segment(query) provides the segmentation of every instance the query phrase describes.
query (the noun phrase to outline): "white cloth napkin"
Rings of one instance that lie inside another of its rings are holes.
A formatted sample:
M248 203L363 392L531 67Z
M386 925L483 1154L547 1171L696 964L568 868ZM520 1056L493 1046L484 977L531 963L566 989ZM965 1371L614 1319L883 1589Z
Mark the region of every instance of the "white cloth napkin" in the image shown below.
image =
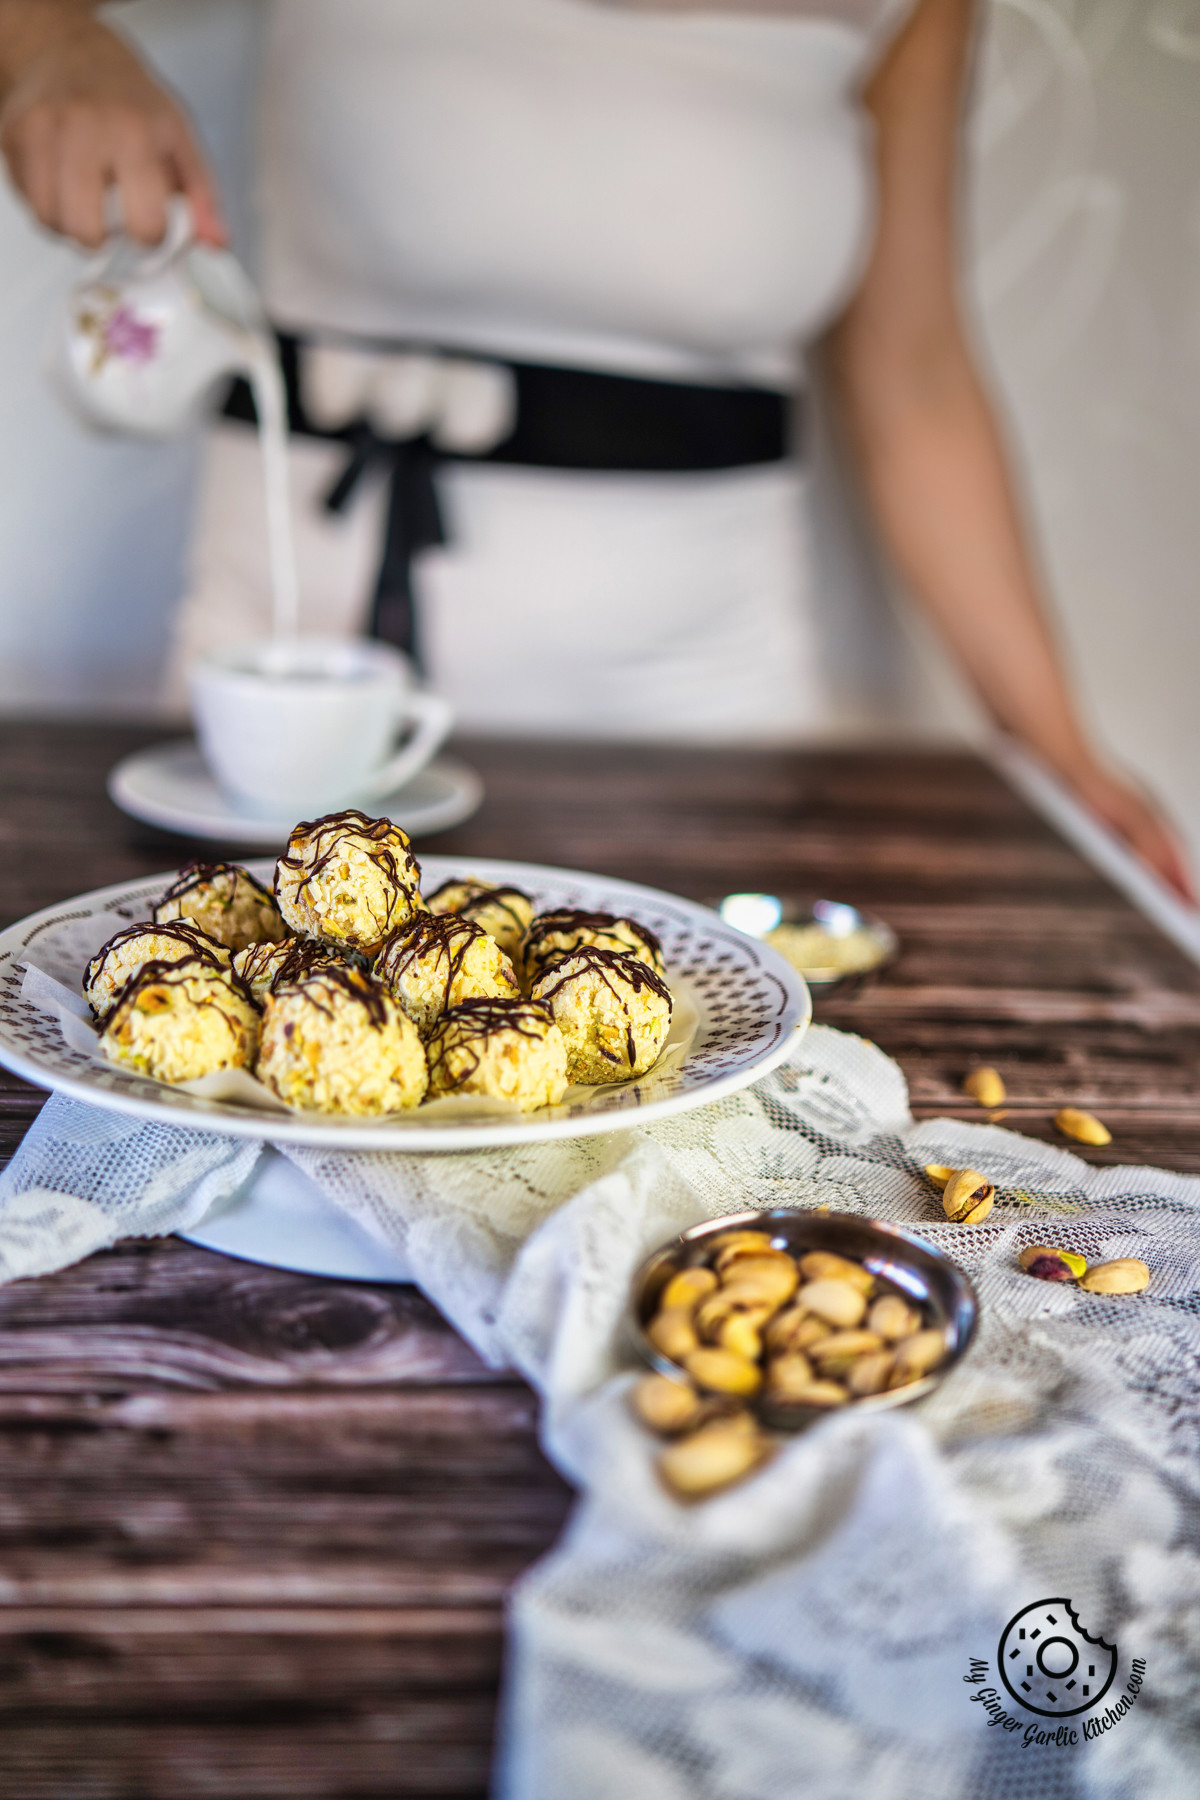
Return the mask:
M512 1600L510 1669L497 1791L513 1800L947 1800L1190 1799L1200 1785L1200 1181L1145 1168L1091 1169L1077 1157L996 1128L911 1120L901 1071L870 1043L813 1027L789 1062L755 1088L663 1125L570 1143L447 1157L284 1150L357 1223L407 1257L420 1285L491 1363L518 1367L542 1393L544 1447L582 1494L561 1544L519 1583ZM701 1218L765 1204L821 1205L916 1225L975 1278L984 1308L978 1345L932 1398L908 1412L834 1415L795 1439L755 1478L703 1504L683 1508L657 1486L653 1443L629 1415L625 1391L636 1376L623 1325L630 1274L644 1253ZM186 1228L247 1178L259 1146L132 1120L52 1098L0 1182L0 1271L9 1278L61 1266L121 1237ZM1074 1745L1026 1743L1026 1729L1057 1725L1024 1713L1016 1732L989 1723L985 1683L967 1681L973 1656L1015 1717L995 1673L996 1643L1009 1616L1045 1596L1069 1597L1086 1629L1119 1645L1119 1673L1106 1705L1120 1698L1135 1656L1147 1664L1141 1695L1105 1732ZM1052 1239L1096 1259L1139 1254L1154 1272L1146 1295L1108 1298L1031 1279L1016 1264L1022 1244ZM951 1226L918 1171L927 1162L973 1165L996 1180L1002 1199L983 1226Z

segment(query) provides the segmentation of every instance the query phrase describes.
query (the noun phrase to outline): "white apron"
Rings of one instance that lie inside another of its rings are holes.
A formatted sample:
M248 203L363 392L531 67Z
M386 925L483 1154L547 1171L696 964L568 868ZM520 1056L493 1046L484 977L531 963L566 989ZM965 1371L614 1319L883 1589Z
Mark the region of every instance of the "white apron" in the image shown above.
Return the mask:
M261 128L264 289L277 323L317 339L406 344L682 381L794 388L803 381L803 348L839 311L861 267L872 223L868 144L857 84L904 0L760 0L761 11L564 0L275 0L267 38ZM464 729L738 741L788 740L822 725L824 692L814 629L802 463L696 474L612 474L455 463L437 477L449 542L422 554L414 575L429 680L454 701ZM257 451L245 428L219 424L212 430L171 679L178 695L186 659L208 645L265 631L270 607ZM294 448L304 629L361 629L381 544L382 491L365 492L336 520L315 505L346 453L310 439Z

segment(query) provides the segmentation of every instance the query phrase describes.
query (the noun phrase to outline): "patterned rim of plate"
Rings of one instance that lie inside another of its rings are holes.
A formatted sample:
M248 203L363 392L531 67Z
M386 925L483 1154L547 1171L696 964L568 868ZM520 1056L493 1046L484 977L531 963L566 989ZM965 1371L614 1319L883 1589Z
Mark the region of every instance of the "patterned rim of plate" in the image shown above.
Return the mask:
M638 1126L709 1103L757 1081L786 1057L811 1019L811 1000L804 980L772 948L726 925L708 908L662 891L629 882L545 866L499 860L431 857L421 859L423 884L429 889L454 876L469 875L530 890L540 910L559 905L627 914L650 926L663 941L667 972L687 980L700 1008L700 1026L687 1052L674 1067L610 1089L584 1111L421 1125L420 1114L393 1115L381 1123L262 1111L188 1094L129 1072L93 1062L65 1045L56 1019L34 1008L21 994L24 948L44 932L99 913L113 914L113 930L145 915L174 872L95 890L29 916L0 934L0 1063L35 1084L111 1110L199 1130L326 1148L423 1152L482 1149L567 1139ZM274 859L252 859L243 865L269 882Z

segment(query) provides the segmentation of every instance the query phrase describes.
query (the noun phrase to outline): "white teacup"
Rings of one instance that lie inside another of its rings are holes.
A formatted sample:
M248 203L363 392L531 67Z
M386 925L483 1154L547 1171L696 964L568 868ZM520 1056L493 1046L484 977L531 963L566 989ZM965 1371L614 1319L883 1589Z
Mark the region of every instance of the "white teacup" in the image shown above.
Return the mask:
M190 672L192 704L202 754L228 799L242 813L256 818L310 817L346 806L372 802L398 790L424 767L449 734L454 716L448 701L415 688L410 662L397 649L379 641L315 637L253 642L215 651L198 660ZM397 750L397 738L406 727L412 727L407 742Z

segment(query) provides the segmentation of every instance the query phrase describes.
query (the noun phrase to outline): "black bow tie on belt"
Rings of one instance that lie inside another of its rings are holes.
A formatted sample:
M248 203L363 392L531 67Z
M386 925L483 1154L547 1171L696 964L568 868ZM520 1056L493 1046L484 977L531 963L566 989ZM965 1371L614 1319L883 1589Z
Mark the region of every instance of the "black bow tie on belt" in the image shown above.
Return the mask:
M304 411L299 374L305 345L297 337L280 334L279 345L288 398L289 427L292 433L345 442L350 456L324 502L330 512L343 511L364 473L374 465L390 469L390 492L385 540L372 607L370 633L398 645L420 662L411 576L413 558L423 549L446 541L434 477L439 461L469 461L598 472L662 473L712 471L779 462L796 446L800 413L792 396L754 387L713 387L522 363L508 363L516 388L515 424L507 437L479 456L441 449L425 434L405 440L381 438L365 420L331 431L317 427ZM226 417L254 423L255 411L248 384L236 380L223 409Z

